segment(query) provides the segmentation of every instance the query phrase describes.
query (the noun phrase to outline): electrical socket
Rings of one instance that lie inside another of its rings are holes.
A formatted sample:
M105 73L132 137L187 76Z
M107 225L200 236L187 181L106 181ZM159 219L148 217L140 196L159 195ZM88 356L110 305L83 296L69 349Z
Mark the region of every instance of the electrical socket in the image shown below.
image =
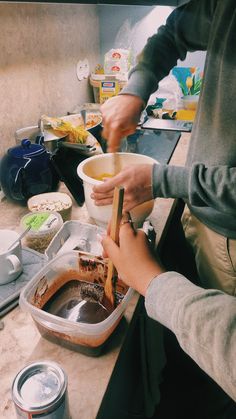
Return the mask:
M88 78L90 72L89 63L87 58L83 59L85 60L80 60L78 61L76 71L78 80L80 81L84 79Z

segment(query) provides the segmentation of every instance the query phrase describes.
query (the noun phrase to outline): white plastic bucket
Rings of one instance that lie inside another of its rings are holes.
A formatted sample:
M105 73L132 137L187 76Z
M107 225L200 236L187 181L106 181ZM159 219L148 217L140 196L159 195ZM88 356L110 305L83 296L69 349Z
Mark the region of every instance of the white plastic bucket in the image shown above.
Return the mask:
M107 225L110 220L112 211L112 205L96 206L93 199L91 197L94 185L98 185L103 182L94 178L104 173L113 173L113 153L108 153L106 154L96 155L85 160L78 165L77 172L78 175L83 181L85 197L85 202L89 215L93 218L97 225L104 227ZM148 156L134 153L118 153L120 166L122 169L133 164L151 164L158 163L156 160ZM154 200L150 200L134 208L131 212L131 216L133 221L137 227L140 227L152 211L154 204Z

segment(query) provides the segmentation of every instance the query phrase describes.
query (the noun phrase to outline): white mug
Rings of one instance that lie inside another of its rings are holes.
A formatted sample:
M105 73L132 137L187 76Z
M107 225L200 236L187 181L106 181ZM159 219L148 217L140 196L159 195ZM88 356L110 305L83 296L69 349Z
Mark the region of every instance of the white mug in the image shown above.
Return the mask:
M14 242L19 238L19 234L11 230L0 230L0 285L5 284L14 280L20 275L23 269L22 258L22 251L21 244L20 240L13 245Z

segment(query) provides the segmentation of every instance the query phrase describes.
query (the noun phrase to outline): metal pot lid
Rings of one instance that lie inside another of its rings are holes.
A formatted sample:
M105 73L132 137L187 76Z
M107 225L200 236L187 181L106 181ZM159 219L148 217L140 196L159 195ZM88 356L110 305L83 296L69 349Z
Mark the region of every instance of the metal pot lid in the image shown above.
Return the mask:
M9 149L8 152L15 157L19 158L28 157L33 157L41 154L46 153L45 147L39 144L32 144L30 140L28 139L24 139L21 141L21 145L14 147Z

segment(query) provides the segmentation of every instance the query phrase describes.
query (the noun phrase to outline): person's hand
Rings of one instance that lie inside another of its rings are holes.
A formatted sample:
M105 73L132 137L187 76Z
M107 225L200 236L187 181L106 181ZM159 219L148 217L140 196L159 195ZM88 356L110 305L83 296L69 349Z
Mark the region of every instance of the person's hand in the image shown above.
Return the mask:
M145 295L148 286L154 277L166 271L165 270L152 254L146 234L142 230L135 231L129 221L128 223L129 215L126 213L123 217L123 225L121 221L119 240L119 246L115 244L113 240L107 235L102 240L102 244L105 254L111 259L115 266L121 279L129 286L137 290L140 294Z
M122 138L135 132L142 111L144 106L144 102L140 97L127 94L115 96L106 101L101 107L102 119L103 127L102 135L108 142L108 152L114 152L118 150L121 142Z
M153 199L152 188L152 171L153 165L149 164L139 164L135 165L132 165L123 169L122 171L112 178L106 180L102 183L93 187L93 192L91 196L97 206L108 205L112 203L113 199L113 194L115 186L122 186L125 190L123 207L124 211L128 211L140 204L147 201Z

